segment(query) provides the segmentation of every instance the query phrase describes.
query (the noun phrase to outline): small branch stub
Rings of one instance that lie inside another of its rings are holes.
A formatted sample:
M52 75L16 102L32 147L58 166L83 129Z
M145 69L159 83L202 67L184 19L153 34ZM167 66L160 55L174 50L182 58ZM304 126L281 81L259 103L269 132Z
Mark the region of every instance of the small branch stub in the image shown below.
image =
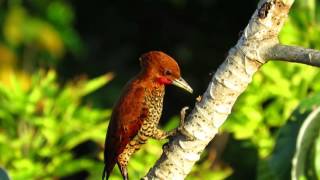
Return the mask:
M278 44L266 51L266 56L270 59L274 60L283 61L294 62L299 63L320 67L320 51L312 49L309 49L301 47L295 46L291 46Z
M260 8L258 12L258 17L262 19L266 18L271 7L271 2L267 2L263 3L263 4Z

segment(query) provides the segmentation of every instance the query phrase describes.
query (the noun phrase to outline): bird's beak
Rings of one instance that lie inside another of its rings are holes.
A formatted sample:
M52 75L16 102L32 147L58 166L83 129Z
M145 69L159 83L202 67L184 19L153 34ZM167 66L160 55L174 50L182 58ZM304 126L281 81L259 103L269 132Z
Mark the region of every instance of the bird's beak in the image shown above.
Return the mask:
M172 81L172 84L185 90L191 93L193 93L193 90L189 85L183 78L178 78L180 79L176 79Z

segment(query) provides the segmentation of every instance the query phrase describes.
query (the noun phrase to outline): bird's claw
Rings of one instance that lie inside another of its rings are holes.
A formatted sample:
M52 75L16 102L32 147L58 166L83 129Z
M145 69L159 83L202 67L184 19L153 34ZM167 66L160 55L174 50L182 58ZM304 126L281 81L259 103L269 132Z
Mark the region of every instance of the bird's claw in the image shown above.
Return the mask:
M179 132L189 141L191 141L195 140L195 137L187 131L186 130L184 127L185 126L179 126L177 130Z
M186 106L182 108L180 112L180 126L183 125L184 125L184 123L186 112L189 108L190 107Z
M180 124L178 128L177 129L178 133L179 132L187 138L187 140L191 141L196 139L194 137L194 136L187 131L186 130L184 127L185 125L185 118L186 112L189 108L190 107L186 106L182 108L180 112Z

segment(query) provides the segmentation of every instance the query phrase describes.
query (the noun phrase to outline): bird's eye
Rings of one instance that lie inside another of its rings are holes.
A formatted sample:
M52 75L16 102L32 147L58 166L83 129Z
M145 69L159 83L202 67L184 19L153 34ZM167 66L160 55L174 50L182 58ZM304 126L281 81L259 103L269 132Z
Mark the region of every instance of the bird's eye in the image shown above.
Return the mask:
M165 70L164 73L164 75L168 76L172 75L172 72L169 70Z

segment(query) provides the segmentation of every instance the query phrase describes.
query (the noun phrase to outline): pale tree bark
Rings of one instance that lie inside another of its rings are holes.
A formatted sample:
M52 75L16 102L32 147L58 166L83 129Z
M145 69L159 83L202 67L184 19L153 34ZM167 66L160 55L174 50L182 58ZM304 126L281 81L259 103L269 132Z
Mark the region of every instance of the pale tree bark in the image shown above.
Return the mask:
M186 119L185 131L195 138L191 140L182 135L175 136L165 147L162 155L155 165L143 179L154 179L177 180L184 179L191 170L193 165L200 157L201 153L217 133L219 128L227 118L236 100L242 92L244 92L248 85L252 80L253 75L258 71L260 67L270 59L274 59L307 64L315 66L320 66L320 52L315 50L306 49L301 47L292 47L279 44L278 35L288 15L289 10L295 0L262 0L259 4L250 21L236 45L230 50L226 59L213 76L211 81L207 89L200 100L197 101L193 110Z

